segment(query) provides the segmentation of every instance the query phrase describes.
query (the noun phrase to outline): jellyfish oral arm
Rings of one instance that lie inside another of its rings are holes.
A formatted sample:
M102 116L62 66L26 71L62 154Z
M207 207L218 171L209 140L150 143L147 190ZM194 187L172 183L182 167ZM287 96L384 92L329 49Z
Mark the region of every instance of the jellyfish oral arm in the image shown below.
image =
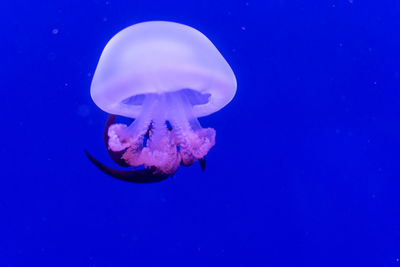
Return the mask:
M130 165L129 165L122 159L123 151L115 152L109 149L108 146L109 142L109 138L108 131L110 126L114 124L117 117L116 115L112 114L111 113L108 117L105 128L104 133L104 142L107 149L107 151L112 160L117 164L122 167L130 167Z
M210 149L215 143L215 130L211 128L202 128L197 118L193 116L192 105L183 92L177 91L177 92L158 94L147 94L144 99L141 113L130 126L119 124L114 124L109 127L109 148L114 152L118 152L125 151L122 156L126 163L135 167L142 165L146 167L155 167L157 173L171 174L175 173L179 165L190 165L194 162L204 158Z
M104 173L119 180L135 183L153 183L162 181L173 175L164 174L156 171L156 167L151 167L146 169L136 170L120 170L109 167L105 165L92 156L89 152L85 150L85 154L94 165L100 170ZM105 133L104 138L106 145L107 150L112 160L119 165L123 167L130 167L122 158L124 151L115 152L110 149L108 145L109 139L108 134L110 126L114 124L117 116L112 114L110 114L107 120L104 132ZM206 161L205 157L199 159L200 166L202 171L204 171L206 167ZM181 162L181 165L188 166L192 164L186 165ZM147 136L149 133L149 129L146 134Z

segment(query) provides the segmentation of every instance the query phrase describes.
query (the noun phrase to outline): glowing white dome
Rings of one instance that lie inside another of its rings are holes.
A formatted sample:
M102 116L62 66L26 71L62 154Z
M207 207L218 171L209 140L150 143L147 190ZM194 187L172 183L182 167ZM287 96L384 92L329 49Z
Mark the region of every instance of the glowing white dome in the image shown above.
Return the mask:
M208 115L220 109L230 102L236 91L236 80L232 70L226 61L209 39L200 32L193 28L179 23L160 21L153 21L136 24L126 28L115 35L107 44L101 56L91 84L91 97L100 108L109 113L135 118L140 114L145 96L150 93L161 94L168 92L177 92L183 90L193 107L193 116L198 117Z

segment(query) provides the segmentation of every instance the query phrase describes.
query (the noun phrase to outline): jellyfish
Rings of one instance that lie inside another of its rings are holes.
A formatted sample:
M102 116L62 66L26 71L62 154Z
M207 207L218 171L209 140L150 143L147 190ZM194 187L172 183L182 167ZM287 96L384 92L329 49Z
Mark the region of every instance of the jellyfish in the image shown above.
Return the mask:
M90 160L102 171L118 179L144 183L164 180L175 173L180 165L189 166L198 160L203 170L205 166L205 156L214 145L216 132L213 128L203 128L197 118L209 115L221 109L232 100L236 92L236 78L230 66L210 40L196 29L179 23L162 21L150 21L136 24L126 28L115 35L107 44L102 53L92 80L90 91L94 103L101 109L110 114L104 134L106 146L112 159L122 167L134 167L129 171L116 170L102 164L86 152ZM130 125L115 122L116 115L134 119Z

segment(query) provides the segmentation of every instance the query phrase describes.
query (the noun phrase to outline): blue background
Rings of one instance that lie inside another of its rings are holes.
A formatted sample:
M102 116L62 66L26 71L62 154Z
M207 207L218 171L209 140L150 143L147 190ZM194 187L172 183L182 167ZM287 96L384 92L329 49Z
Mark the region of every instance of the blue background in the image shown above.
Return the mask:
M2 2L0 21L1 37L0 79L1 83L0 180L0 266L336 266L400 266L400 29L400 2L347 0L315 1L300 0L260 1L210 1L135 1L100 0L82 1L28 1ZM122 182L104 175L89 162L82 150L87 149L101 161L112 165L103 144L103 130L107 115L94 105L89 94L90 82L102 49L112 36L129 25L148 20L171 20L195 27L209 37L231 65L237 77L238 89L234 100L221 111L201 119L202 126L216 128L217 142L208 155L206 172L202 173L198 164L178 171L174 178L157 184L141 185Z

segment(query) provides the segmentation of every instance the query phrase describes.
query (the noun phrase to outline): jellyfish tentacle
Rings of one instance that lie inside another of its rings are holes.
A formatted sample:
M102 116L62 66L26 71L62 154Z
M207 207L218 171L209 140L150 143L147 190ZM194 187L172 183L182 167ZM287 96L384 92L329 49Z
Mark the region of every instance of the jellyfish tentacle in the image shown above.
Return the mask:
M124 154L124 151L114 151L109 148L109 134L108 134L110 126L114 124L117 116L113 114L109 114L105 127L104 134L104 140L107 151L112 160L117 164L122 167L130 167L130 165L125 162L126 161L122 159L122 155Z
M93 157L89 152L85 150L85 154L94 165L100 170L106 174L120 180L135 183L151 183L160 182L167 179L170 175L165 174L156 172L156 168L152 167L147 169L126 171L114 169L103 164Z
M180 157L176 147L175 140L171 137L171 133L168 129L166 123L165 114L155 114L152 121L152 129L151 133L149 137L148 146L144 148L142 152L146 159L148 165L156 167L160 171L165 173L170 174L174 173L178 167L180 162ZM165 104L162 98L160 104Z
M201 169L205 170L205 162L204 157L215 143L215 130L211 128L202 128L198 120L193 114L193 110L192 105L186 95L180 92L173 92L161 94L150 94L146 95L142 105L142 112L130 126L122 124L113 124L108 127L108 141L109 149L120 154L120 160L124 160L127 165L136 167L142 165L148 168L155 168L155 172L170 175L176 172L179 165L188 166L192 165L195 161L199 161ZM116 122L112 116L110 121Z
M110 147L114 150L125 150L122 157L130 166L136 166L143 165L146 167L155 167L157 172L162 172L168 174L174 173L179 165L180 158L177 153L175 143L171 142L170 133L167 127L165 115L162 108L165 106L165 96L154 94L146 96L142 114L129 127L118 125L111 126L109 132L109 136L114 138L110 140Z
M180 148L180 153L182 160L182 165L187 166L193 164L193 162L204 157L215 143L215 130L211 128L202 128L199 121L193 114L192 106L185 94L170 94L170 100L174 107L175 108L170 118L174 134L175 134L177 144Z
M176 140L176 142L179 147L180 153L182 160L181 164L184 166L189 166L196 160L192 156L190 152L190 148L187 139L187 133L191 133L191 129L188 118L190 115L190 110L185 110L185 105L182 105L182 99L179 95L168 94L169 102L176 108L170 110L170 121L172 125L172 130Z
M137 118L128 126L124 124L112 124L109 128L108 132L109 140L108 144L111 150L116 152L118 151L122 151L130 147L134 147L140 149L142 148L143 140L144 136L147 132L151 121L152 110L155 103L153 94L146 95L143 103L142 114Z
M202 171L205 171L206 165L206 158L204 157L200 159L199 160L200 166Z
M153 110L155 106L157 103L157 95L155 94L147 94L144 99L140 116L137 117L134 122L129 125L127 129L128 133L131 135L142 135L148 132L148 130L152 120Z

